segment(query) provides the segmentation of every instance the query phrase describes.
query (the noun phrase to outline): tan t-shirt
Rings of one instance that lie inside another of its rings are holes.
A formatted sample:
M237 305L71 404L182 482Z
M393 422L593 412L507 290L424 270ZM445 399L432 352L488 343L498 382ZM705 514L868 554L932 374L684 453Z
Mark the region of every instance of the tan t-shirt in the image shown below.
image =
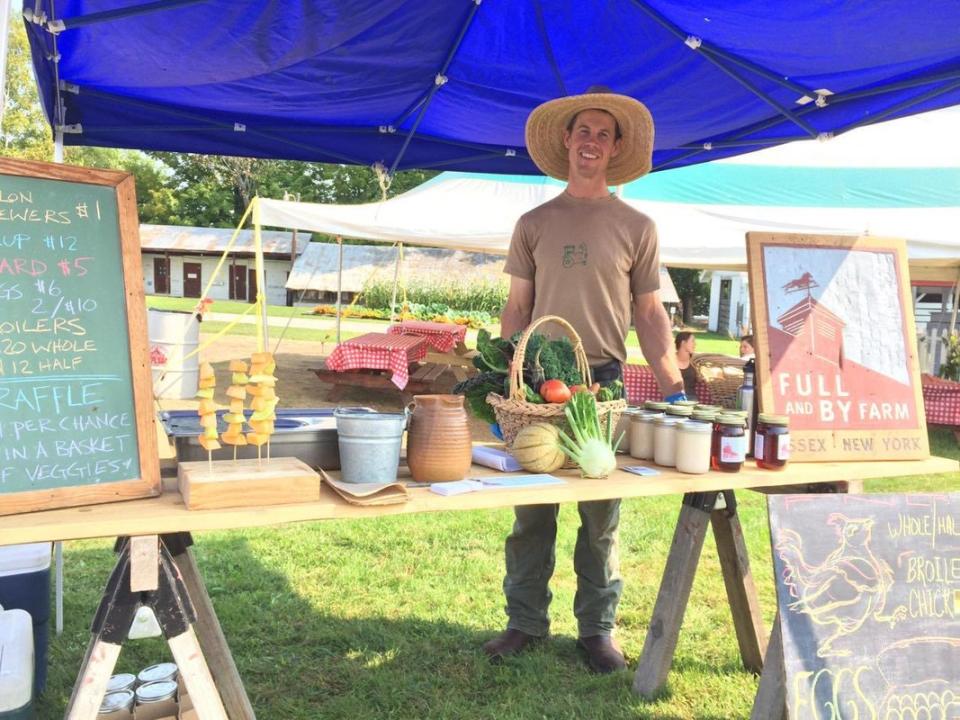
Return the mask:
M625 338L629 329L632 296L659 290L659 252L655 225L652 220L612 195L597 199L576 198L565 192L523 215L516 224L505 266L505 273L534 282L534 303L532 319L547 315L559 315L571 323L581 337L590 365L598 365L614 360L626 362Z

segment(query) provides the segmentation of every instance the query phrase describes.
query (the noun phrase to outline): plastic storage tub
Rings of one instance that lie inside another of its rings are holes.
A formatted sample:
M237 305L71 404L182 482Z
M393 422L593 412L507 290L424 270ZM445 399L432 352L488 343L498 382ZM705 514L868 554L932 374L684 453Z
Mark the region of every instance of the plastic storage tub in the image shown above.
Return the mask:
M33 631L33 645L35 657L35 670L33 674L36 694L40 694L45 686L47 670L47 653L50 619L50 571L51 543L35 543L31 544L0 547L0 604L5 610L20 609L29 613L32 619Z
M0 611L0 720L30 720L34 718L32 703L34 678L34 648L32 630L32 622L29 614L23 610Z
M296 457L312 467L319 467L325 470L335 470L340 468L337 430L332 408L310 409L285 408L276 410L275 432L271 438L271 457ZM162 412L160 418L168 435L174 440L178 462L207 461L207 452L198 444L201 431L198 414L192 410ZM212 460L232 460L234 448L224 444L220 449L212 453ZM257 458L257 447L247 445L237 448L237 458ZM221 417L228 410L217 410L218 432L224 432L228 426ZM244 413L249 417L252 411L248 410Z

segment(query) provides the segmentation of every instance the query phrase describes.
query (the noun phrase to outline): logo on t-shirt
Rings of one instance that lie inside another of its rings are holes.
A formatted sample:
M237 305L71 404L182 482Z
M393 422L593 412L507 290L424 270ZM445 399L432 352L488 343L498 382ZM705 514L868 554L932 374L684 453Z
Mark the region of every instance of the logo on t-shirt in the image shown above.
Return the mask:
M563 267L569 268L575 265L582 265L586 266L587 262L587 248L586 244L582 243L578 245L565 245L563 249Z

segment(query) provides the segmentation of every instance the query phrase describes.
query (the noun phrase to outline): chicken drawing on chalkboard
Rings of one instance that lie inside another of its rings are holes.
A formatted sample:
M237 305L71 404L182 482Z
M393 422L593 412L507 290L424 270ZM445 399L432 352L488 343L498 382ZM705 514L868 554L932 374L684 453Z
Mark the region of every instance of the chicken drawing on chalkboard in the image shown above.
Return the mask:
M859 630L868 619L889 624L893 627L907 616L907 609L901 604L888 613L886 606L894 575L888 564L871 550L871 531L875 520L868 518L850 518L840 513L832 513L826 523L837 529L838 546L819 563L805 556L800 535L789 528L780 531L774 548L784 565L783 580L795 601L789 605L790 610L806 615L814 624L832 626L834 632L818 645L817 654L820 658L851 655L851 650L834 647L835 642Z

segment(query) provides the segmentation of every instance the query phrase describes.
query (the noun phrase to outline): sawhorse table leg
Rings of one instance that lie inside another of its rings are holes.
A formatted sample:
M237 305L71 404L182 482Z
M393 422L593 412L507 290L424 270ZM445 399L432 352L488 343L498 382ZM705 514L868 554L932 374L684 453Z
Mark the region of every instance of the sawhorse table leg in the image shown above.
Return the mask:
M65 715L66 720L95 720L109 680L136 613L142 604L151 608L166 638L198 717L202 720L227 720L227 715L192 626L196 616L182 578L165 543L160 543L156 535L145 538L132 538L118 542L119 556L92 624L92 639Z
M193 627L212 673L229 718L233 720L257 720L246 692L194 557L189 548L189 543L185 543L182 534L177 536L164 536L164 540L170 549L187 591L196 608L196 620Z
M712 522L741 654L745 667L755 672L760 672L765 649L764 633L741 526L737 517L735 496L731 490L707 493L689 493L684 496L680 513L641 657L634 679L633 690L644 697L653 697L664 684L671 665L707 530Z

